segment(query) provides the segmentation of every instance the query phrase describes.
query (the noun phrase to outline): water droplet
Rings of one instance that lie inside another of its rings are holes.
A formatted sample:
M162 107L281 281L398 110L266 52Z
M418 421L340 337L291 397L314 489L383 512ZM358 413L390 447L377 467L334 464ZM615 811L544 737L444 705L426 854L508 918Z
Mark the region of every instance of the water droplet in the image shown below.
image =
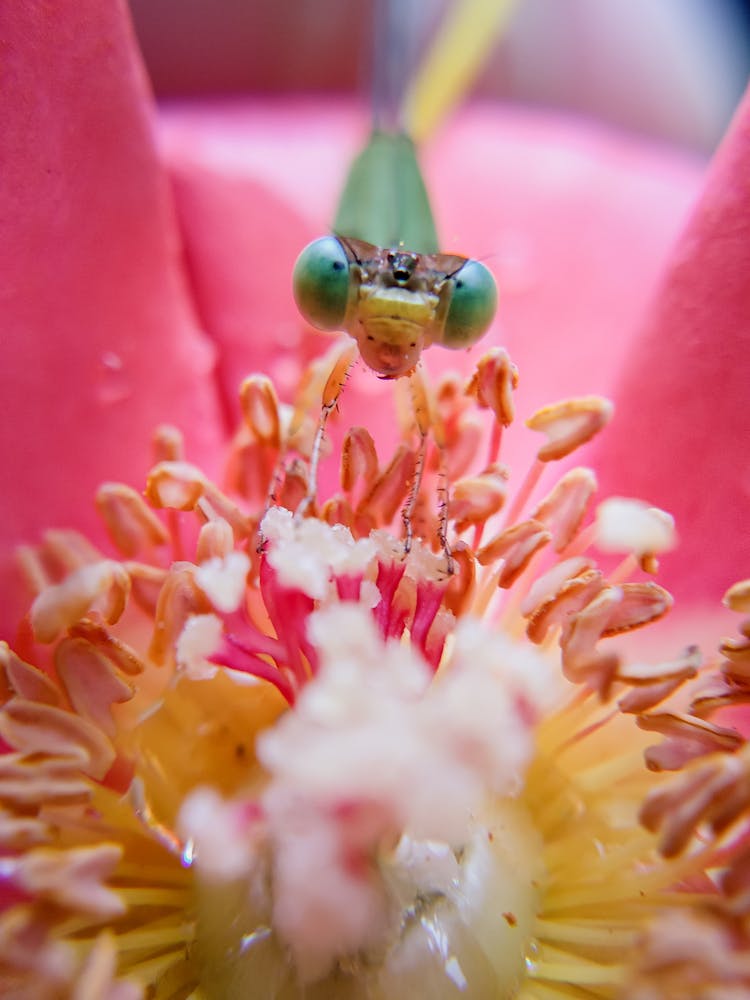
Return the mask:
M96 385L96 392L99 403L110 405L121 402L130 397L132 393L132 388L128 379L122 358L113 351L105 351L100 355Z
M458 960L455 956L451 956L444 964L445 971L447 976L456 986L459 990L463 991L468 988L468 983Z
M119 371L122 369L123 365L122 359L115 352L109 351L105 351L101 357L101 361L104 367L115 371Z
M194 840L191 838L186 842L182 851L181 860L183 867L191 867L195 858L195 847Z
M268 939L272 932L270 926L262 925L253 932L243 935L241 939L240 949L241 953L245 953L250 948Z

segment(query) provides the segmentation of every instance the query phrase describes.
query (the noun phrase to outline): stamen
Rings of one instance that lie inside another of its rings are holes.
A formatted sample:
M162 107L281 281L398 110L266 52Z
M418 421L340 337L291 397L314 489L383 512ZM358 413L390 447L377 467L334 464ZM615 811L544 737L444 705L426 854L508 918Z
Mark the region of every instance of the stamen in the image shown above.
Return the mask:
M0 735L14 748L28 755L41 754L57 756L75 764L84 773L98 780L102 780L115 760L115 751L110 741L100 729L89 721L61 708L14 698L5 705L0 712Z
M613 413L613 406L607 399L595 396L588 396L565 400L543 407L526 420L526 424L530 429L545 433L548 437L548 442L538 452L538 461L545 462L562 459L590 440L608 423Z
M198 468L184 461L163 461L153 467L147 479L145 495L153 507L189 511L194 510L198 502L203 495L208 481Z
M55 668L75 711L92 722L110 737L115 737L116 729L111 712L111 705L129 701L134 695L134 687L120 676L115 664L104 653L83 637L66 637L58 645L55 651Z
M564 578L557 589L548 597L540 601L532 610L525 612L529 620L526 633L533 643L542 643L550 630L565 625L568 620L582 610L597 596L604 586L604 579L600 570L589 569L585 563L575 575ZM554 568L567 574L569 568L572 573L578 569L578 561L569 560ZM528 598L531 605L532 595L529 590Z
M698 762L663 787L654 790L641 808L640 818L648 830L661 831L660 849L665 856L672 857L682 853L695 835L700 824L708 822L718 830L724 829L750 805L750 782L748 773L747 752L744 748L737 756L713 754L707 760Z
M347 500L338 494L327 500L320 509L320 519L331 526L342 525L351 531L355 529L355 517L353 509ZM360 517L357 526L359 535L367 536L374 525L370 524L364 526Z
M27 891L54 903L105 919L119 916L125 911L119 892L115 893L104 884L114 868L122 853L122 848L114 844L98 844L93 846L59 850L47 848L36 848L13 860L6 859L2 862L4 866L10 866L13 881Z
M724 597L724 602L726 606L737 612L744 613L750 613L750 580L744 580L735 584L728 589Z
M64 575L88 564L102 560L102 553L85 537L78 532L70 530L51 529L45 532L42 550L44 559L52 564L58 576Z
M146 504L142 496L130 487L119 483L104 483L98 489L95 500L97 508L105 523L113 542L124 555L132 558L139 552L146 551L155 546L166 545L170 539L168 533L154 513Z
M710 722L680 713L660 712L641 716L636 719L639 728L649 732L657 732L667 738L663 744L646 749L645 756L647 766L653 771L676 770L692 759L717 751L734 752L743 746L744 740L737 731L716 725Z
M380 474L370 490L364 497L357 509L357 514L370 513L376 524L387 525L391 523L408 494L408 485L412 480L415 473L416 459L412 448L405 444L400 444L396 450L389 464Z
M4 810L16 809L21 814L15 820L21 823L21 827L13 827L9 818L5 815L0 826L8 826L8 839L2 841L6 848L12 846L13 839L20 834L23 842L18 847L25 847L40 840L45 843L50 835L47 821L33 819L28 815L30 811L37 813L43 806L66 805L71 806L86 803L91 799L91 784L80 768L80 754L63 758L35 758L24 753L5 753L0 755L0 789ZM24 829L25 822L33 824ZM32 836L37 831L41 836Z
M552 536L541 523L533 520L526 520L502 531L477 552L477 561L485 567L499 559L503 559L503 567L497 585L502 588L510 587L527 565L538 550L549 542Z
M235 540L231 527L224 518L215 518L201 526L196 547L196 563L201 564L213 559L225 559L234 549Z
M164 424L159 426L154 433L152 444L155 463L168 462L180 462L184 460L184 443L183 436L179 429L171 425Z
M210 603L195 582L195 566L189 563L175 563L169 571L159 594L155 615L156 625L149 649L149 654L155 663L161 665L173 662L178 639L189 616L208 613L211 609Z
M688 680L696 676L701 663L701 655L697 647L689 647L683 656L674 661L651 666L619 664L617 672L617 680L630 685L634 688L618 701L621 712L641 714L651 709L671 695Z
M375 443L369 431L362 427L351 427L347 433L343 442L341 455L340 478L342 489L346 492L351 494L354 490L358 481L362 483L362 492L367 493L374 483L378 474L379 466Z
M442 603L444 588L425 581L417 586L416 605L411 627L411 637L412 641L427 659L427 644L428 634ZM433 663L435 670L438 663Z
M55 684L45 673L34 666L25 662L4 642L0 640L0 668L5 683L13 694L28 700L53 705L60 705L62 701L61 694Z
M281 423L278 399L272 381L263 375L251 375L242 382L239 393L241 410L245 423L255 438L265 445L275 449L281 448Z
M116 667L121 672L130 676L136 676L144 671L145 665L143 658L138 655L135 650L113 634L108 628L96 622L84 618L69 628L68 632L71 637L81 636L102 652Z
M450 512L455 525L455 529L459 534L472 525L476 526L474 548L487 520L499 511L504 504L507 496L508 470L506 466L492 466L475 476L465 478L454 483L451 493Z
M32 606L30 614L33 632L40 642L51 643L60 633L83 617L94 607L99 608L105 621L111 624L118 621L124 611L130 591L130 579L121 564L111 560L103 560L94 564L84 566L74 571L60 583L48 587L37 596Z
M565 473L552 490L532 511L530 517L554 528L553 547L557 553L568 550L578 534L592 497L597 489L596 477L590 469L576 468Z
M406 570L405 562L385 562L378 559L378 564L376 584L381 598L374 610L374 617L384 638L399 635L403 625L403 619L400 611L396 612L394 605L394 600L397 589Z
M674 520L668 513L636 500L613 497L600 504L597 510L596 527L596 539L598 548L603 552L629 552L633 558L627 559L617 570L617 581L626 578L637 564L648 573L654 573L659 566L655 556L674 547L675 543Z
M474 374L466 387L466 393L476 398L480 408L488 408L494 413L498 428L508 428L515 417L513 394L518 384L518 369L511 361L509 356L503 348L494 348L486 353L479 361ZM493 456L490 463L496 460Z
M523 510L541 477L545 469L545 463L538 458L532 463L511 504L503 520L503 525L508 526L514 524Z
M149 951L161 951L166 947L174 946L176 947L185 946L193 936L193 930L189 925L176 921L171 921L166 924L162 921L153 921L135 929L118 934L116 940L117 950L121 953L140 950Z
M639 560L631 553L623 558L621 562L608 574L608 581L611 585L616 586L626 582L630 577L639 567Z

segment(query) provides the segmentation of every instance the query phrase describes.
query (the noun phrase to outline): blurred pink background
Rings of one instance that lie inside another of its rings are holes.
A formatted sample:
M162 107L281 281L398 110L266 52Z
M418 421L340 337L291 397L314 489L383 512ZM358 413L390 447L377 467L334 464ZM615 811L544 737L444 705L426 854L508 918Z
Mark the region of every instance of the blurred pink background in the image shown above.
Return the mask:
M698 148L712 148L718 141L744 88L750 69L750 4L734 0L520 0L506 35L496 44L473 94L586 114L624 128ZM149 74L158 97L193 97L251 93L367 93L371 74L372 0L149 0L130 0L135 26ZM420 0L397 5L406 30L414 22L426 38L450 0Z

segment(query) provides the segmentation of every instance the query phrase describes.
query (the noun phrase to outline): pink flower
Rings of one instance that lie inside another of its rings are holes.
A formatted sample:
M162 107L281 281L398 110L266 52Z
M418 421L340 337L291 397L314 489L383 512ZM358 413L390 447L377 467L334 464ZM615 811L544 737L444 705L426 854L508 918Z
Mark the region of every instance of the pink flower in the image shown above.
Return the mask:
M694 647L655 667L629 661L611 638L663 616L670 594L653 582L627 578L663 554L672 588L704 602L726 588L746 560L741 481L734 468L748 437L743 386L746 107L715 167L642 335L632 334L700 171L682 160L589 129L489 108L470 111L425 153L447 247L491 256L504 298L497 328L478 359L431 350L429 367L476 372L466 390L458 380L439 383L447 460L467 471L488 406L496 417L495 444L516 377L502 342L523 370L517 406L536 412L502 456L516 469L530 459L532 430L548 435L540 458L563 458L603 429L610 404L590 392L618 396L621 431L599 436L600 465L612 491L645 494L648 504L614 499L590 520L594 475L573 468L532 499L496 464L461 479L448 509L456 571L416 540L408 558L390 531L413 474L413 448L396 463L379 464L365 431L351 429L346 444L353 469L336 500L313 499L306 519L276 505L293 508L304 484L293 450L309 461L264 375L246 381L241 396L245 425L230 447L231 496L213 483L237 416L235 387L251 369L268 374L288 398L322 342L296 316L287 285L295 252L329 217L342 164L358 140L350 110L302 103L176 109L155 120L121 6L92 0L24 4L1 15L10 78L17 86L5 122L3 616L10 636L18 590L9 584L11 548L55 520L88 530L88 497L102 480L125 479L140 489L154 426L168 419L186 429L189 463L166 429L156 433L156 464L140 493L111 482L96 493L119 556L103 558L81 535L49 532L24 563L38 593L14 650L0 643L0 876L15 896L0 920L0 971L12 985L45 989L45 997L95 984L111 1000L139 995L136 984L172 996L201 988L219 995L366 983L384 997L429 974L441 988L495 989L520 995L558 982L612 995L627 974L642 996L686 995L673 970L705 929L717 940L686 972L713 986L747 986L749 745L738 731L713 721L718 709L747 700L748 625L704 665ZM396 427L379 427L394 390L359 370L341 405L344 426L367 422L385 456ZM682 923L659 924L642 952L632 947L664 902L693 904ZM593 544L629 554L608 579L589 552ZM750 611L747 581L728 596L733 611ZM426 505L415 510L435 539L437 518ZM480 543L487 512L505 519ZM669 556L676 512L682 555Z
M248 369L269 370L284 385L301 357L319 349L297 318L287 284L298 247L326 226L347 157L357 145L363 125L349 109L293 101L279 108L256 102L207 110L177 109L162 117L167 172L154 137L154 111L122 7L73 1L54 7L24 3L3 13L7 76L3 136L5 172L2 241L2 456L6 473L0 504L2 592L12 595L12 548L51 524L93 527L92 496L98 482L116 476L137 485L147 465L152 428L166 419L186 430L191 457L210 467L233 424L236 386ZM746 494L740 462L749 420L742 398L743 258L742 158L746 153L742 119L676 259L674 274L644 327L642 316L669 248L695 194L702 169L688 158L562 120L484 107L460 118L424 152L445 243L490 259L501 285L501 315L491 339L506 345L524 373L518 400L523 413L554 397L576 392L616 392L619 415L602 444L600 463L609 489L636 493L676 514L682 547L664 563L670 585L694 598L714 598L747 559L747 535L736 531ZM352 415L372 405L371 380L346 401ZM458 359L433 349L429 367L440 370ZM643 338L670 359L644 363ZM12 597L3 603L4 633L16 618ZM731 220L730 236L718 243L723 218Z

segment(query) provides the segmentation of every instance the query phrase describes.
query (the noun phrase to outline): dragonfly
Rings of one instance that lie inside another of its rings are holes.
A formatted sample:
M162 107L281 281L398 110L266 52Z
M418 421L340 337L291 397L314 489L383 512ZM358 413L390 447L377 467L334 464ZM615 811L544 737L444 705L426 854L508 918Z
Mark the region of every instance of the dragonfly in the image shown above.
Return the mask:
M415 376L423 351L434 345L453 350L465 350L481 340L497 312L497 288L492 274L483 262L460 254L441 252L432 210L414 142L403 127L400 102L407 56L396 44L408 35L403 29L403 5L384 2L376 6L373 123L369 138L349 169L330 233L314 240L302 250L293 269L293 292L300 314L317 330L345 332L353 339L364 364L384 380ZM412 542L411 519L421 483L430 420L424 412L416 414L421 443L415 475L402 515L406 535L405 549L408 553ZM301 510L313 502L326 419L336 405L346 374L326 398L311 457L309 491ZM440 538L451 573L452 563L447 537L447 502L441 505Z

